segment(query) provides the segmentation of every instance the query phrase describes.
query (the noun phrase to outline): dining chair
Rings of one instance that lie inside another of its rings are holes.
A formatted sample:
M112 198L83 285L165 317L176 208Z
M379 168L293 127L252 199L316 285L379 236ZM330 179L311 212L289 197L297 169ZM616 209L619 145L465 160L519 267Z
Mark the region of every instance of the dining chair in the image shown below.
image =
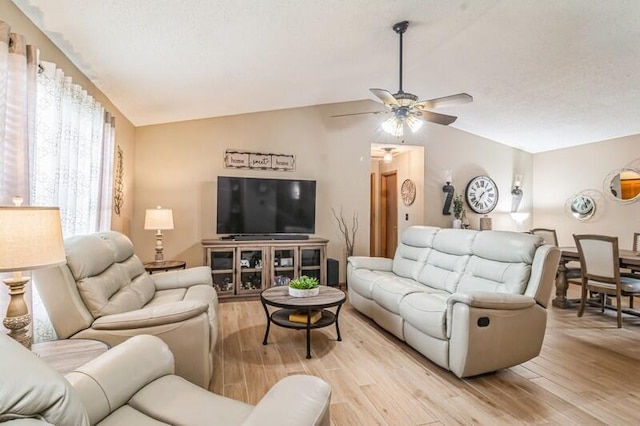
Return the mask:
M580 285L582 286L580 307L578 313L578 317L582 316L586 307L588 291L596 293L600 296L601 313L605 308L607 295L616 297L617 322L618 328L622 328L622 315L621 296L633 296L640 293L640 279L625 274L621 274L619 266L619 257L618 238L609 236L584 234L586 235L573 235L578 250L582 272Z
M555 229L541 228L532 228L529 232L534 235L541 236L546 244L558 247L558 243L557 234ZM565 274L568 279L575 278L581 278L581 273L580 268L565 265L566 270ZM568 265L575 264L575 262L569 262Z

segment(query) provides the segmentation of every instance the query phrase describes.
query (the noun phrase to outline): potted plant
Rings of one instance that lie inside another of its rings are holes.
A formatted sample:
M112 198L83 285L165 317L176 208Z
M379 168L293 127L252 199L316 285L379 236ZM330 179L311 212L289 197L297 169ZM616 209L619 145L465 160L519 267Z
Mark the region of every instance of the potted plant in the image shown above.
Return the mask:
M463 210L463 196L460 194L454 196L453 201L453 212L455 218L453 222L453 228L461 229L462 225L461 217Z
M317 278L316 278L303 275L298 278L290 281L289 286L289 295L296 297L309 297L314 296L319 294L319 282Z

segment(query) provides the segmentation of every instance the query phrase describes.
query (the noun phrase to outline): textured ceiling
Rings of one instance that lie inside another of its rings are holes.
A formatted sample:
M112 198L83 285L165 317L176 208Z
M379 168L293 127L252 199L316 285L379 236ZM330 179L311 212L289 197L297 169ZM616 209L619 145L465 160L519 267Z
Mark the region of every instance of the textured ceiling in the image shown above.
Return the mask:
M410 26L404 38L405 52L404 89L426 100L464 91L474 96L474 103L438 110L459 117L452 126L532 153L640 133L640 0L280 0L91 0L13 0L69 57L136 126L200 118L373 98L368 89L372 87L398 90L398 37L390 28L395 21L410 20Z

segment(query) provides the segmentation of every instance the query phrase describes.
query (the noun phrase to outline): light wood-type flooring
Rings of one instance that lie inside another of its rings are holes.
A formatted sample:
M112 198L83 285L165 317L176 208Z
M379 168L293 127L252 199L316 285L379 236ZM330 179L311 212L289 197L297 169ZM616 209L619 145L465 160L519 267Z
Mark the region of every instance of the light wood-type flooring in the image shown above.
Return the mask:
M546 338L540 356L519 366L478 377L461 380L431 362L346 304L340 314L340 326L343 342L336 342L335 326L312 331L312 360L305 359L305 332L272 326L268 345L262 346L266 320L260 301L235 301L220 303L220 336L211 391L254 404L281 378L291 374L312 374L322 378L332 385L331 413L333 425L350 425L527 424L614 424L621 425L640 424L640 318L624 315L623 329L616 329L615 312L609 311L603 316L597 308L588 308L583 318L577 318L577 309L563 310L550 307ZM573 285L570 295L578 296Z

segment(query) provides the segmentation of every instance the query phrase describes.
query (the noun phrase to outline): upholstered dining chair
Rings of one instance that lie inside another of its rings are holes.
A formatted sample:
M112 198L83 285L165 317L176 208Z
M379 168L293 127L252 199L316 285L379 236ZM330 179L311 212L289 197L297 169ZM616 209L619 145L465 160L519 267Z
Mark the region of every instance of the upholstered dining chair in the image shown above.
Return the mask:
M606 302L606 295L615 296L616 300L617 320L618 329L622 327L622 315L621 296L633 296L640 293L640 279L625 274L621 274L619 266L619 257L618 238L609 236L584 234L586 235L573 235L579 254L582 274L580 283L582 287L580 307L578 313L578 318L583 315L586 306L588 290L600 294L601 309L604 313Z
M555 229L541 228L532 228L529 232L534 235L542 237L545 243L546 244L558 247L558 243L557 234ZM581 278L581 273L580 268L571 265L576 263L574 262L569 262L567 267L565 264L566 272L565 271L567 279L576 278Z

